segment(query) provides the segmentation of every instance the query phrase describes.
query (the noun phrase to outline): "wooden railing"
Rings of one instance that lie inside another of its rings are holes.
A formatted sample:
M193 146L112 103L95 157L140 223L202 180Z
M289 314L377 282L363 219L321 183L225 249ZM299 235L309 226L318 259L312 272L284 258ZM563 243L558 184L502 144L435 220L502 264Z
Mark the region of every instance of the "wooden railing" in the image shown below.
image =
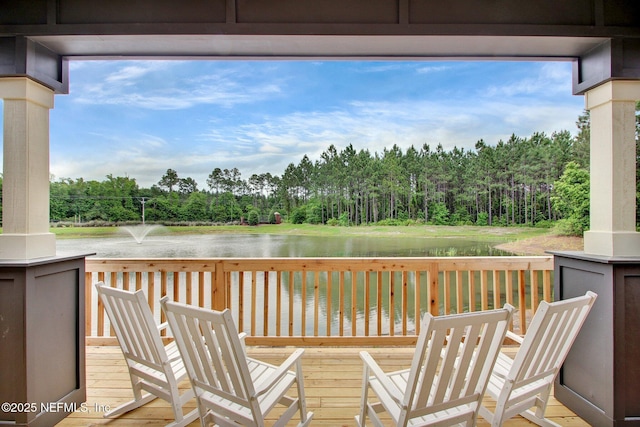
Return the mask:
M86 323L89 344L115 344L103 307L98 301L92 284L99 281L125 289L143 289L157 321L163 321L158 301L164 294L175 300L207 308L231 308L239 330L248 333L247 343L257 345L379 345L414 343L420 327L419 319L426 311L435 315L489 309L509 303L516 307L513 330L524 335L528 320L541 299L551 301L553 261L551 256L535 257L358 258L140 259L102 259L88 258L86 262Z

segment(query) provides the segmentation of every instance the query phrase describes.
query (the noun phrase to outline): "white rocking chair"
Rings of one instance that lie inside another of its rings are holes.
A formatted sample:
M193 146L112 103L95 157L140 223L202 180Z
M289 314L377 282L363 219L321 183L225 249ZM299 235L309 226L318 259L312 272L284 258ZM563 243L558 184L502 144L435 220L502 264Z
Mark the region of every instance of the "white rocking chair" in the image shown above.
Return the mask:
M556 376L597 297L592 291L583 296L551 303L542 302L538 308L524 337L508 332L508 337L519 343L520 347L514 359L501 352L487 388L487 395L492 397L496 402L496 409L493 413L483 405L480 410L480 415L495 427L502 426L505 421L519 414L539 426L560 426L556 423L544 417L553 382ZM535 412L530 409L535 407Z
M247 357L230 311L215 311L170 301L166 297L161 300L161 305L166 315L184 361L196 396L202 425L214 424L222 427L241 426L263 427L268 413L280 404L283 409L274 427L283 427L298 413L300 417L299 427L308 426L313 416L313 412L307 412L300 358L304 350L296 350L281 366L275 366ZM290 397L285 394L295 384L297 388L297 398ZM295 366L295 372L289 370Z
M132 292L105 286L103 282L98 282L95 286L114 330L127 364L132 385L134 400L121 405L103 415L106 417L115 417L137 408L159 397L170 403L176 420L168 425L174 427L187 425L199 417L197 408L185 415L182 407L195 396L190 388L181 394L177 384L186 378L187 374L174 341L165 346L162 341L160 331L166 324L159 326L155 323L149 306L142 291ZM149 393L143 396L142 391Z
M360 414L355 417L358 425L363 427L368 416L376 427L385 425L379 414L386 411L395 426L443 426L458 425L475 426L481 401L492 369L502 345L514 308L507 304L504 309L436 317L429 314L424 316L414 355L410 369L385 374L369 353L362 351L360 355L364 363L363 387ZM368 391L371 387L380 401L373 403L369 402Z

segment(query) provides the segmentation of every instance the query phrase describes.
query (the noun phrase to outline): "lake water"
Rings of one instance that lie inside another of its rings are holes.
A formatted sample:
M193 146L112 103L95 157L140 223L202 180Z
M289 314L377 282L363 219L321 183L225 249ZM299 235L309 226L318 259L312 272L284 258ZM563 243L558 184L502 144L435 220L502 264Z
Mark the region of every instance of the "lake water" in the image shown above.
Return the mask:
M84 253L96 253L96 257L117 258L153 258L157 257L182 258L258 257L409 257L432 256L491 256L510 255L510 253L492 248L502 241L477 241L460 238L431 238L339 236L331 237L249 234L212 234L171 236L150 234L140 243L136 243L134 239L124 235L110 238L57 239L57 255Z

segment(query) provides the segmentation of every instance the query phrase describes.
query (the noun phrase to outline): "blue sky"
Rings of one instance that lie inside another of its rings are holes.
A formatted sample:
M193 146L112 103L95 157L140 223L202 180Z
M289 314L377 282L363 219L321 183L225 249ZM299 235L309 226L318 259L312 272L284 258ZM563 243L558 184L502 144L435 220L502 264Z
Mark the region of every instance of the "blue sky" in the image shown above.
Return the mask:
M51 172L55 178L80 178L102 180L109 174L134 178L142 188L156 184L168 168L176 169L180 178L193 177L201 188L206 188L206 178L214 168L238 168L245 180L255 173L281 174L289 163L298 163L305 153L314 161L333 143L339 150L351 143L358 150L365 148L374 153L396 144L404 149L412 145L418 148L426 143L433 147L440 143L447 151L455 146L472 149L479 138L492 145L514 134L528 138L533 132L576 131L575 122L584 109L583 97L571 94L571 62L312 61L237 61L92 61L72 62L70 68L70 94L55 96L55 106L50 115Z

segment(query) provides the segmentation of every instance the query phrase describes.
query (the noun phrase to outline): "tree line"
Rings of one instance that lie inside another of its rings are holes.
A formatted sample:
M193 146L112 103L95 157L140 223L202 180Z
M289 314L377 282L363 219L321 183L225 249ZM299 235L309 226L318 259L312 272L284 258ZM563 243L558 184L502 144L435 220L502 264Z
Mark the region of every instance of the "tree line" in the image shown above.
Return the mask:
M480 139L474 149L454 148L447 151L442 145L400 148L397 144L380 152L372 152L366 149L356 150L351 144L340 151L332 144L313 162L306 154L296 163L290 163L281 176L268 173L253 174L245 180L237 168L228 169L214 168L201 188L192 177L180 177L176 170L170 168L151 188L141 188L134 178L108 175L104 181L64 178L51 182L50 219L55 222L92 223L114 223L151 222L168 224L179 223L247 223L274 222L276 211L288 222L339 225L349 225L426 223L440 225L470 224L504 226L516 225L545 226L561 221L571 233L580 233L588 224L589 115L587 111L577 119L578 133L573 137L568 130L551 134L535 133L529 137L513 136L492 146Z

